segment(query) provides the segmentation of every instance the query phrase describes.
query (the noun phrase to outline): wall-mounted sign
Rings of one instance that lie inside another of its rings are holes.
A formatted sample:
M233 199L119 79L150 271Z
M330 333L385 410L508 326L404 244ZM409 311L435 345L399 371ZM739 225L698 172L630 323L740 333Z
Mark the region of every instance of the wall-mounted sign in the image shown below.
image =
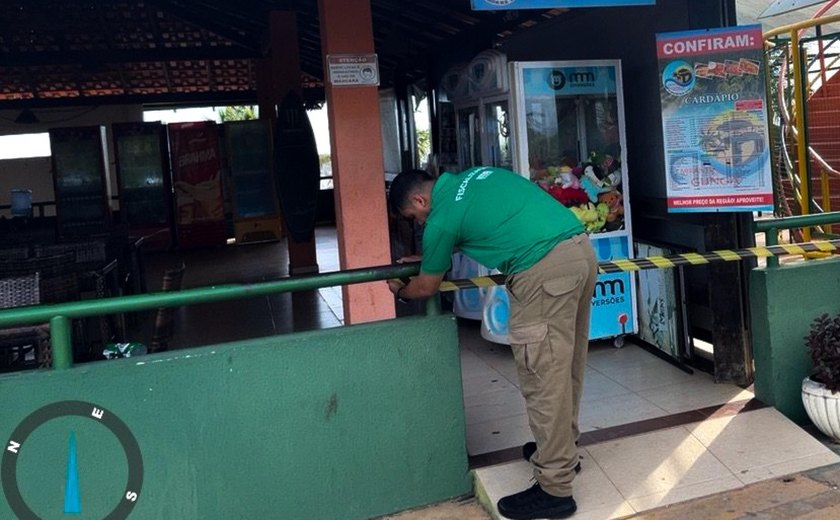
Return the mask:
M755 211L773 210L773 196L769 146L762 32L760 24L717 29L658 34L657 39L668 208L669 212Z
M334 86L375 86L379 85L379 77L378 60L376 54L335 54L327 56L330 83Z
M532 9L571 8L602 7L629 6L648 5L655 5L655 0L471 0L472 10L499 10Z

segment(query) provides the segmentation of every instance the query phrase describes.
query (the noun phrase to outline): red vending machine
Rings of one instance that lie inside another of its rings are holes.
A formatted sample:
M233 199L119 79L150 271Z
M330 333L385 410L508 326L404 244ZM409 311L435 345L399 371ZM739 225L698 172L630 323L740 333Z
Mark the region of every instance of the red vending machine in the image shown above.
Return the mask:
M168 124L174 193L175 197L175 216L177 243L180 248L189 248L224 245L227 239L224 212L219 141L216 123L208 122L174 123Z

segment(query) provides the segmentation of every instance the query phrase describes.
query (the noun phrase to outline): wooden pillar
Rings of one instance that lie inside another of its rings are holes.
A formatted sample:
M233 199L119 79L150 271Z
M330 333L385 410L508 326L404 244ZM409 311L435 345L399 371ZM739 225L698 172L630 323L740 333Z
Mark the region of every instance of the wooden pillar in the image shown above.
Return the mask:
M277 116L276 109L288 92L295 91L301 95L301 76L296 13L292 11L274 11L269 14L270 36L270 50L269 57L259 61L256 73L257 83L257 95L260 112L260 118L269 120L273 131ZM299 242L293 239L290 233L286 233L289 255L289 273L293 275L318 272L315 239L304 242Z
M339 256L341 269L366 267L391 263L390 247L386 203L378 88L374 86L333 86L329 81L327 54L366 54L374 52L370 0L319 0L320 29L325 70L324 74L330 131L336 206ZM350 324L391 318L395 316L394 300L384 281L367 284L344 286L343 293L345 323Z

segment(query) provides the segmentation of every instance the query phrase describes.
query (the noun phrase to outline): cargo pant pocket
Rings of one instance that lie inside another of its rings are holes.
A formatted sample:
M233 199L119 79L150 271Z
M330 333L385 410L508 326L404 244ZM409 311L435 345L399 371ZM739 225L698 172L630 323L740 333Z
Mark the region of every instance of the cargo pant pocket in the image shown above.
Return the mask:
M553 297L559 297L575 291L582 284L584 277L580 274L574 274L576 275L567 276L550 280L543 284L543 290L549 295Z
M541 363L545 362L545 356L551 356L550 350L545 347L544 343L548 332L548 327L546 323L537 323L512 327L509 331L509 339L512 351L520 374L538 374Z

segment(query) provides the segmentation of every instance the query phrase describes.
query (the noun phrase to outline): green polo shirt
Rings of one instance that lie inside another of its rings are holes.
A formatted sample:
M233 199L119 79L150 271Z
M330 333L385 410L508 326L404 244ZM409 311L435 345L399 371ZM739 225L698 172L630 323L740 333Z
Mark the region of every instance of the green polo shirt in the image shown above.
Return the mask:
M423 235L423 251L421 271L428 274L442 274L450 269L452 250L457 249L486 267L498 269L506 275L526 270L543 258L557 243L582 232L584 228L574 214L534 183L510 171L498 168L476 167L458 174L444 173L436 181L431 194L431 211L427 219Z

